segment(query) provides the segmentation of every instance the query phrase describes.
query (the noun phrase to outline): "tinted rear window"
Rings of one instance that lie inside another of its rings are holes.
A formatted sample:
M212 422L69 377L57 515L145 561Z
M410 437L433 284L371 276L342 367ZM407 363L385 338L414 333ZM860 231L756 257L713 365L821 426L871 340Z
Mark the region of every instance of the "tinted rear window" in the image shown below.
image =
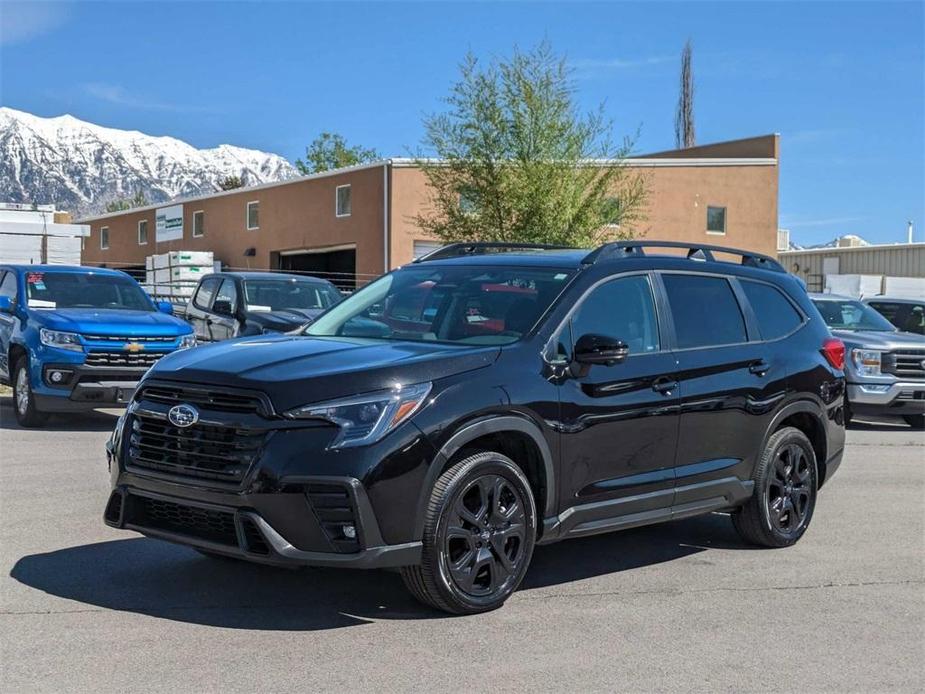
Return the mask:
M666 274L663 278L670 306L679 349L741 343L747 340L744 318L729 282L725 278L694 275L678 275Z
M762 338L766 340L771 340L786 335L795 330L802 324L803 318L781 291L770 285L749 281L741 281L741 285L757 319Z

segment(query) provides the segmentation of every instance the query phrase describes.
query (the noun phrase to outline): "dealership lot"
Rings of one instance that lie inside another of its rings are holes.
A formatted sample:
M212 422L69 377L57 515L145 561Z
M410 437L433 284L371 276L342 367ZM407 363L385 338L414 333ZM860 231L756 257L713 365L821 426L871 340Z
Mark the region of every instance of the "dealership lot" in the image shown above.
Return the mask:
M539 548L523 588L500 610L483 616L451 618L416 605L395 574L315 570L293 571L206 559L190 550L107 528L100 519L109 486L102 446L117 416L109 411L52 421L45 430L21 430L14 423L9 396L0 399L0 688L7 691L407 690L629 690L920 691L925 615L923 496L925 489L925 437L903 425L861 423L849 432L845 463L821 496L812 529L798 546L785 550L758 550L741 545L726 517L718 515Z

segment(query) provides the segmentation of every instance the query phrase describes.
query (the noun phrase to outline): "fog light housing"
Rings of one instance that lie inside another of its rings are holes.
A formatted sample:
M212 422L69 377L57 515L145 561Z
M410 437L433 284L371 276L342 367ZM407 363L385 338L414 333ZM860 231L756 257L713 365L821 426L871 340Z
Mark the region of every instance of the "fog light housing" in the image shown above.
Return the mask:
M877 384L869 384L865 385L861 385L860 388L863 392L867 393L876 394L880 394L888 392L890 385L888 384L881 385Z
M52 386L63 386L68 384L72 378L74 372L68 369L50 368L45 371L45 379L48 384Z
M356 539L356 529L354 525L344 525L342 528L342 532L345 538L353 540Z

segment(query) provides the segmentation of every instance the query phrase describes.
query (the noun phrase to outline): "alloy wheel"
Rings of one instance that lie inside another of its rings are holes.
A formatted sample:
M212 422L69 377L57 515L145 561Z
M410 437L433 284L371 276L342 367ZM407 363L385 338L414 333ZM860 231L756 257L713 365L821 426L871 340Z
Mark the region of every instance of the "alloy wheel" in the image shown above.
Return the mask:
M446 561L451 579L459 590L473 597L490 598L506 591L510 583L517 580L525 554L526 536L526 518L523 499L514 484L501 475L489 474L474 479L457 495L450 510L444 543Z
M813 486L811 463L802 447L796 444L788 444L780 449L774 462L772 473L769 477L767 499L770 522L775 530L786 535L794 534L806 521L811 510Z
M16 404L17 410L21 416L25 416L28 410L29 404L29 388L27 368L22 366L17 373L15 393Z

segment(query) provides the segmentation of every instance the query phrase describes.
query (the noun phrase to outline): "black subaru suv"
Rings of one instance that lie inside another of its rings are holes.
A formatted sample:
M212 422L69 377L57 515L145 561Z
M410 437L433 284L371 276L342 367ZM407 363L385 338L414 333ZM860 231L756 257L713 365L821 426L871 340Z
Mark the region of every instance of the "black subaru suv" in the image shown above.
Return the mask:
M592 251L492 244L453 244L380 278L321 315L299 335L254 336L179 352L161 359L145 377L107 446L113 490L103 515L107 524L194 547L203 553L276 564L371 568L398 567L411 593L429 605L453 613L475 613L498 607L512 594L526 573L535 544L728 510L737 531L749 543L773 547L791 546L804 534L814 513L818 491L841 463L844 440L844 345L832 337L802 286L770 258L731 249L662 242L614 242ZM668 253L646 255L645 248L670 248Z

